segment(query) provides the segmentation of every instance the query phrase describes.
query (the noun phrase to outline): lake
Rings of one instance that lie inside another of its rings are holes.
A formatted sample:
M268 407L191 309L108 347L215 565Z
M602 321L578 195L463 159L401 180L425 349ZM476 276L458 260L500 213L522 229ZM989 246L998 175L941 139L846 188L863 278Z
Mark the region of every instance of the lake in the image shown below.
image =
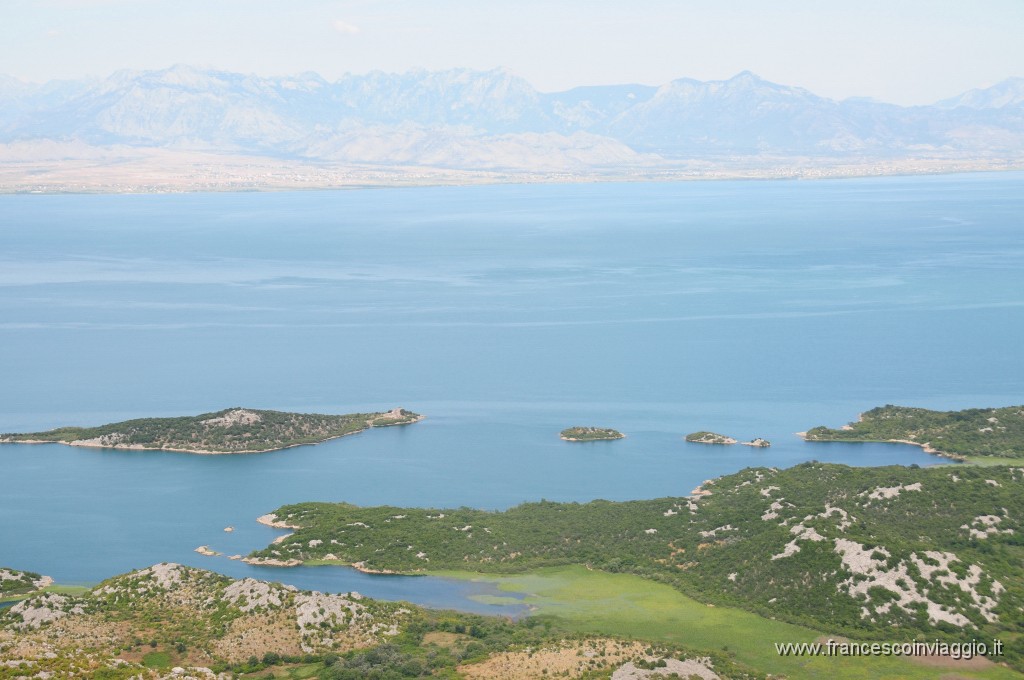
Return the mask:
M421 577L373 577L342 568L260 569L192 552L202 544L231 556L264 546L280 533L254 521L284 503L315 500L404 506L504 508L530 500L630 499L685 495L703 480L754 465L785 467L811 459L859 465L932 464L942 461L906 445L806 444L792 433L818 425L840 426L868 408L888 403L947 409L1024 403L1020 342L1024 328L1024 173L819 181L644 183L381 189L362 191L121 196L0 196L0 433L97 424L136 417L196 414L233 406L339 413L404 407L427 415L425 422L267 454L218 456L81 449L54 445L0 445L0 565L46 573L65 583L88 583L157 562L172 561L315 588L492 612L515 611L473 603L485 585ZM681 437L698 429L772 440L770 450L688 444ZM562 443L557 432L571 425L611 426L628 434L624 441Z

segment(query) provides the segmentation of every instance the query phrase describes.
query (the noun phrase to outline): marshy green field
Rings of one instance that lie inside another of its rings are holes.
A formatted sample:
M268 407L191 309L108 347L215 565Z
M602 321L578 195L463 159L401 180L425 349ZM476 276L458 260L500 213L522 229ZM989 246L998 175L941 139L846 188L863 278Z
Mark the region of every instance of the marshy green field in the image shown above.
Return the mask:
M34 591L30 593L21 593L4 597L0 597L0 603L11 603L19 601L33 594L40 592L48 592L76 596L83 595L91 590L88 586L54 584L44 588L39 591Z
M654 642L677 643L694 649L727 650L739 661L766 672L791 678L828 678L836 680L889 679L931 680L937 677L990 679L1021 679L1021 675L1008 668L983 660L926 665L924 661L910 661L899 658L811 658L782 657L776 651L774 643L798 643L829 639L827 633L769 619L734 608L708 606L684 595L671 587L632 575L592 571L584 567L573 566L541 569L520 575L495 576L464 572L442 572L437 575L490 583L509 593L526 593L527 597L481 597L481 601L505 604L520 602L531 606L535 617L556 619L560 626L579 632L613 635Z

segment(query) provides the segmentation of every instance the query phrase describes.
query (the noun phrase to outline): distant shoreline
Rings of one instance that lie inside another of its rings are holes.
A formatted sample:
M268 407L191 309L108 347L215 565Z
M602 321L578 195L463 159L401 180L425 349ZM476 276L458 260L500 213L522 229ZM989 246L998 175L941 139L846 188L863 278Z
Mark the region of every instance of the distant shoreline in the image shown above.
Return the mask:
M0 440L0 444L56 444L80 448L128 451L158 451L204 455L241 455L267 453L305 446L313 446L342 437L364 433L365 429L345 433L312 442L289 444L274 448L255 450L233 451L219 451L162 447L146 447L139 445L106 445L81 443L77 441L70 442L51 440ZM413 422L418 422L422 417Z
M18 161L0 161L0 195L86 195L93 194L110 195L321 191L499 185L739 181L808 180L1014 172L1024 170L1024 163L1016 160L958 159L914 159L840 162L769 159L756 166L757 159L751 159L751 164L717 164L713 161L702 161L695 167L675 166L670 162L661 167L642 166L606 172L595 171L453 170L442 168L403 166L366 167L300 162L268 157L207 155L156 149L135 149L125 157L115 156L102 160L73 159ZM193 172L196 162L212 168L207 175L196 176Z

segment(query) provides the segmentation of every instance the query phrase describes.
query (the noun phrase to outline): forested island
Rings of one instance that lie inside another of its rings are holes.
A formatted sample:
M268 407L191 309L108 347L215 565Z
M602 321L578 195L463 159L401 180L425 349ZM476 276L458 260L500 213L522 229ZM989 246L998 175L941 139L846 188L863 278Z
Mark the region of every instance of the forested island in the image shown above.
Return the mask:
M571 563L609 572L629 572L670 585L695 598L854 637L876 636L912 639L918 635L961 638L967 633L1007 638L1007 656L1020 669L1024 643L1018 636L1024 585L1019 566L1024 556L1024 469L967 467L907 468L856 468L807 462L790 469L753 468L706 483L710 495L624 502L528 503L500 513L469 509L424 509L309 503L285 506L275 512L277 519L298 529L251 557L317 564L357 564L368 570L410 573L450 569L507 574Z
M818 426L803 433L805 440L815 442L838 441L881 442L905 443L920 446L927 452L955 458L978 456L1009 458L1024 458L1024 406L1013 406L998 408L979 408L956 411L940 411L892 405L887 405L864 412L857 421L836 429Z
M588 441L615 440L623 438L626 436L617 430L609 428L574 426L561 431L560 436L562 440L575 442Z
M732 445L738 443L737 439L724 435L708 431L700 431L688 434L684 437L685 441L693 443L724 445Z
M294 413L236 407L194 416L138 419L91 427L64 427L44 432L0 434L0 443L60 443L76 446L142 450L162 450L209 454L252 453L271 451L307 444L314 444L376 427L384 427L410 424L421 420L424 416L399 408L387 412L359 413L339 415Z

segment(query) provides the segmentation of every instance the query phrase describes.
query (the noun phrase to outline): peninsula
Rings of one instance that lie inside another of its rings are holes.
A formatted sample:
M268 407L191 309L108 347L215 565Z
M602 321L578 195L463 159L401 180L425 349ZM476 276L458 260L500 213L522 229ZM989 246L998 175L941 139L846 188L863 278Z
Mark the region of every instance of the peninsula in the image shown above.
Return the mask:
M819 426L800 434L808 442L836 441L879 442L905 443L923 447L923 451L961 460L968 456L1012 458L1024 458L1024 406L1013 406L998 408L979 408L945 412L903 406L885 405L862 413L857 421L836 429Z
M159 450L206 454L257 453L322 442L375 427L399 426L418 422L424 416L399 408L384 412L335 415L294 413L236 407L194 416L138 419L91 427L64 427L44 432L0 434L0 443L61 443L74 446L138 450Z
M0 602L16 600L41 590L53 584L53 579L48 576L44 576L37 573L4 568L0 567Z
M361 507L344 503L299 503L274 510L275 520L297 528L292 534L249 556L297 564L358 564L361 569L411 574L452 570L494 574L516 574L569 565L616 573L626 572L670 586L714 606L729 606L835 634L871 640L883 635L904 641L919 636L956 640L970 635L1011 638L1002 661L1024 670L1024 643L1010 636L1017 628L1024 587L1018 574L1024 498L1018 491L1024 475L1019 467L999 466L858 468L811 462L788 469L753 468L705 482L692 496L637 501L576 503L534 502L497 512L464 508Z
M574 426L561 431L560 438L565 441L574 441L572 442L587 441L612 440L624 438L626 436L619 431L609 428Z

